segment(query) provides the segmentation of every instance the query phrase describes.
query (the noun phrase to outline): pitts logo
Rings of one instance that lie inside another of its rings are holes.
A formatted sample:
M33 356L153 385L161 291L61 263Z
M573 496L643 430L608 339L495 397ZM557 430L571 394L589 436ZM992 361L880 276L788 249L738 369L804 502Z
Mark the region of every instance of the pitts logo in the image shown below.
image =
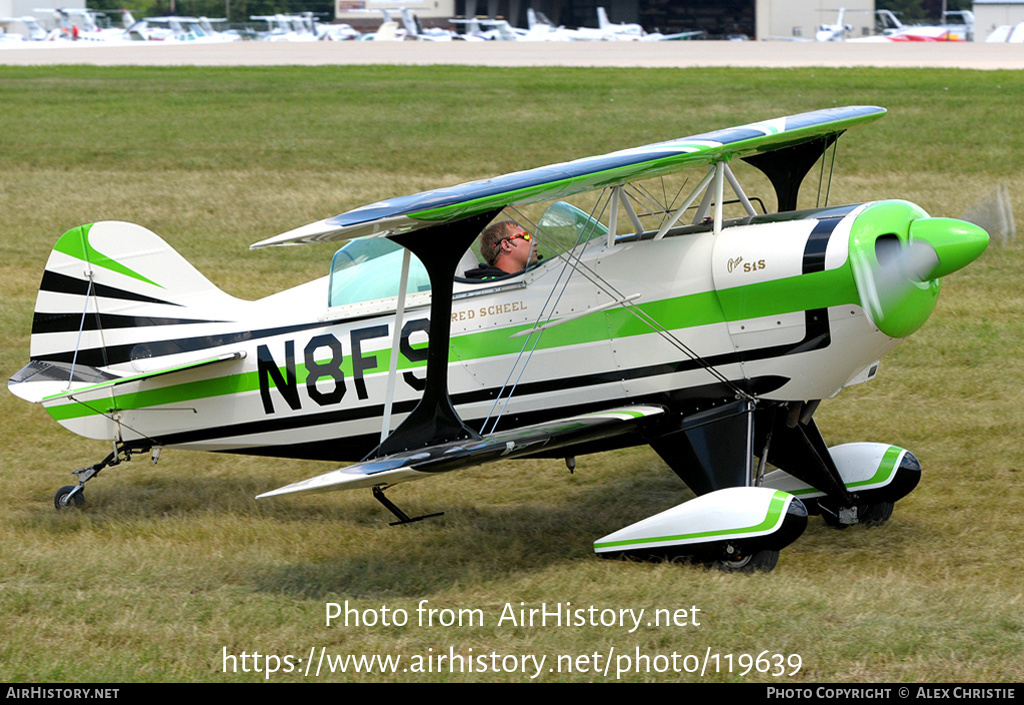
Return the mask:
M766 263L764 259L760 259L752 262L745 262L743 256L734 258L730 258L727 263L727 270L729 274L735 271L740 271L744 273L750 273L766 269Z

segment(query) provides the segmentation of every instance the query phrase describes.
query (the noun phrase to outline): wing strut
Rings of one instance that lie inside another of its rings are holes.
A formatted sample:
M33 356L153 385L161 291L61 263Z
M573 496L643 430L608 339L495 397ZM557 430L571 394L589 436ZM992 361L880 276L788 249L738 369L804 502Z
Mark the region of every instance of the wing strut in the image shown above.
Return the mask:
M779 212L796 210L799 188L804 178L814 164L837 139L843 132L839 131L816 139L791 146L746 157L742 160L759 169L769 178L776 192Z
M635 210L623 191L623 186L613 187L613 196L617 198L632 224L637 235L642 235L644 231L644 227L639 218Z
M383 443L390 431L390 423L393 405L399 351L404 318L406 295L411 257L411 251L404 248L397 305L390 359L384 411L382 419L380 442Z
M714 164L691 193L660 227L654 238L656 240L662 239L698 197L703 193L704 198L694 220L694 224L702 220L713 205L714 209L714 234L719 234L722 229L724 196L724 184L726 180L748 215L756 215L754 208L727 163L723 161ZM705 191L713 181L714 191Z
M715 169L709 169L701 181L691 193L683 202L661 226L654 239L659 240L663 238L666 234L675 224L696 199L708 186L715 175Z
M431 284L430 326L425 390L420 401L411 413L365 460L452 441L481 438L477 433L464 424L452 405L448 391L448 364L451 330L451 316L455 274L461 257L481 231L501 210L497 209L459 220L438 224L425 231L389 236L393 240L415 254L426 268Z

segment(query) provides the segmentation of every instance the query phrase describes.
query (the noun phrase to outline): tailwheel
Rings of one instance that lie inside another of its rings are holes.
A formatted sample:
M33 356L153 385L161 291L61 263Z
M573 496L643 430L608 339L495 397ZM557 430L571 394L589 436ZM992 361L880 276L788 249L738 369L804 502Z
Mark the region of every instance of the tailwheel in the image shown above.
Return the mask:
M80 508L85 504L84 489L79 485L70 485L61 487L54 496L54 502L55 508L59 510L71 508Z
M114 442L113 450L104 460L91 466L76 470L72 474L78 477L79 484L66 486L59 489L54 497L54 505L58 511L70 507L81 507L85 504L84 491L84 484L98 475L100 471L107 467L114 466L131 460L133 452L147 452L152 448L134 449L122 443ZM153 450L153 463L155 464L159 456L159 447Z
M718 560L711 564L716 568L724 572L739 573L770 572L777 566L780 550L763 549L725 560Z

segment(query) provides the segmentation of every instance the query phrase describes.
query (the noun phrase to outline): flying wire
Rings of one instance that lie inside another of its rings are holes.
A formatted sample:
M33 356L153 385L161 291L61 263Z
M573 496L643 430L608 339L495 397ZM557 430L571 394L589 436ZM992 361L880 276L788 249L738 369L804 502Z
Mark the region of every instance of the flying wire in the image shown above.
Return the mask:
M563 260L563 265L540 311L534 324L536 335L531 331L520 350L481 428L480 435L485 435L488 424L502 396L525 353L526 357L515 380L509 389L504 402L491 427L491 433L495 430L525 371L539 342L543 329L537 330L541 326L551 322L560 299L572 277L572 271L562 281L568 267L577 268L564 253L559 253L559 258ZM510 208L518 219L530 225L535 234L542 232L544 228L516 208ZM586 228L579 231L575 242L569 251L575 252L581 241L588 242L590 235ZM588 227L592 229L598 221L593 215L603 200L599 197L588 217ZM561 281L561 289L552 304L552 299ZM541 323L546 310L550 311L545 322ZM526 351L532 338L534 342L527 353ZM538 244L543 238L543 233L538 238ZM600 214L604 214L603 207Z
M559 253L558 257L565 263L548 296L534 325L537 329L545 318L545 311L549 311L545 323L549 323L553 318L555 309L573 273L578 272L604 293L612 297L628 312L654 331L671 345L695 362L716 379L731 390L739 399L754 400L753 396L734 382L657 321L641 307L636 305L582 260L582 250L576 250L582 239L587 244L598 221L593 216L603 202L598 218L603 217L605 209L613 196L610 189L605 189L609 194L608 198L600 198L589 215L587 227L580 229L575 245L568 251ZM509 402L539 342L541 331L537 331L537 335L530 334L521 349L482 426L481 435L485 434L487 427L507 387L509 390L501 407L491 426L491 433L495 429ZM541 234L539 241L543 238L543 229L524 214L511 208L518 218L530 224L534 231ZM525 353L526 358L511 388L509 384ZM552 307L548 308L554 294L561 282L561 287ZM567 269L571 270L563 283L562 278ZM530 338L534 338L533 344L527 353ZM645 197L657 200L646 192Z
M74 373L81 344L81 340L84 329L84 324L87 314L88 307L93 287L93 276L92 271L88 272L89 280L79 329L69 375L68 386L69 390L74 379Z
M827 206L829 201L830 195L831 182L834 175L834 168L839 142L838 138L834 140L832 148L832 158L830 167L828 183L826 188L825 205Z
M752 396L733 382L710 363L684 343L649 314L641 307L634 304L621 292L579 259L577 270L592 283L605 293L620 301L623 308L657 333L670 344L702 367L710 374L729 388L739 397L752 400Z
M623 309L630 313L657 333L674 347L698 364L719 381L725 385L739 397L752 401L754 397L738 386L700 355L694 351L670 331L663 326L640 306L633 303L626 296L580 260L578 270L590 281L610 295L621 302Z
M67 397L74 402L83 406L93 412L108 419L118 426L119 430L122 427L134 432L154 445L159 445L156 441L140 430L128 425L121 420L114 417L111 411L103 411L92 406L87 402L77 399L72 394ZM195 409L190 409L193 413L197 413ZM146 410L150 412L156 410ZM179 409L183 411L188 409Z
M634 304L622 293L577 257L578 265L576 269L601 290L618 300L623 308L657 333L674 347L700 365L710 374L725 385L739 397L752 401L754 397L738 386L700 355L690 348L649 314L641 307Z

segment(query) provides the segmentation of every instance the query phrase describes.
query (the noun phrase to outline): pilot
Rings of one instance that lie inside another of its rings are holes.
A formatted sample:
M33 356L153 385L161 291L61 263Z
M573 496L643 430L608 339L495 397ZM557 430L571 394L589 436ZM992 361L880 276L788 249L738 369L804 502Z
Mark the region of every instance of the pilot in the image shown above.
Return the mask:
M512 220L504 220L490 224L480 236L480 250L487 263L465 272L466 277L472 279L491 279L521 272L531 265L536 264L539 258L532 241L532 235Z

